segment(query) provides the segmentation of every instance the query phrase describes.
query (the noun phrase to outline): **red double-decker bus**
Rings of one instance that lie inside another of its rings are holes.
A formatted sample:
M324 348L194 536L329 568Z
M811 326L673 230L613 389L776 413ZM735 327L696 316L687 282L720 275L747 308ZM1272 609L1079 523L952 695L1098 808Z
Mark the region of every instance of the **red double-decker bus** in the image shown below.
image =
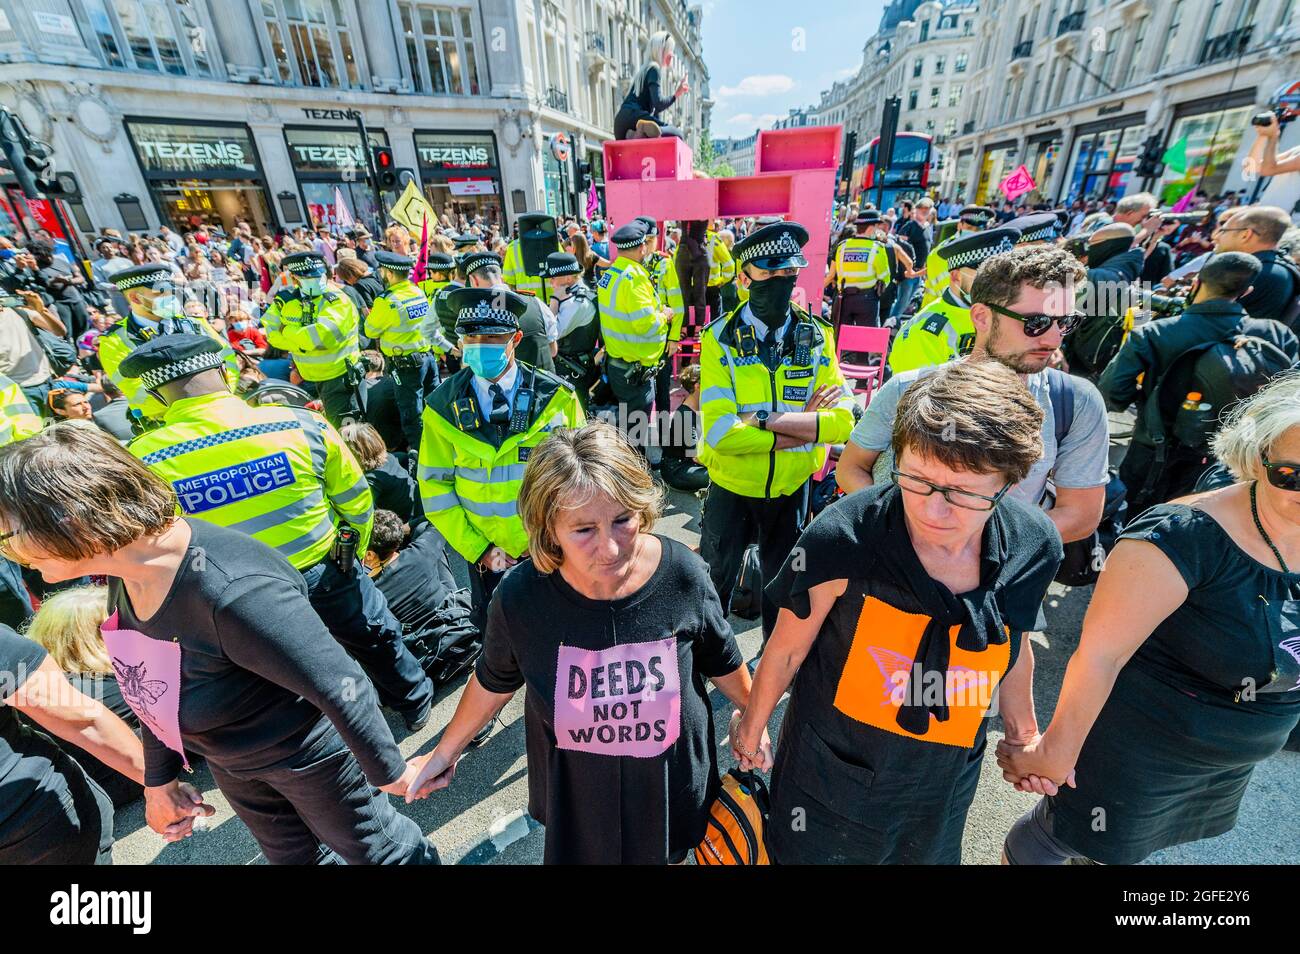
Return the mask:
M877 203L877 188L883 183L883 195L878 203L881 210L887 210L903 199L915 199L926 193L929 183L932 136L922 133L903 131L896 134L892 161L887 169L880 169L877 160L879 137L855 152L853 173L851 181L851 192L854 197L864 194L866 201Z

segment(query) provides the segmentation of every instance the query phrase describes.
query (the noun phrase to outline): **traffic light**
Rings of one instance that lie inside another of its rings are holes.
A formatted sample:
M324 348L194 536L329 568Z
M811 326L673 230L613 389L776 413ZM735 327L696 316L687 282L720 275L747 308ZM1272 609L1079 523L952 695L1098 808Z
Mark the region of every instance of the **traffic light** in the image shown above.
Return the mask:
M41 198L53 183L52 151L48 144L32 138L21 119L6 110L0 110L0 145L4 150L5 163L10 169L25 197L31 199Z
M394 191L398 184L398 175L392 150L387 147L377 146L372 148L372 155L379 188L385 191Z
M1163 173L1163 163L1162 136L1157 133L1150 136L1144 141L1134 170L1138 177L1144 179L1156 178Z
M584 194L589 191L592 181L592 163L585 161L579 163L578 169L579 171L578 179L579 185L579 190Z

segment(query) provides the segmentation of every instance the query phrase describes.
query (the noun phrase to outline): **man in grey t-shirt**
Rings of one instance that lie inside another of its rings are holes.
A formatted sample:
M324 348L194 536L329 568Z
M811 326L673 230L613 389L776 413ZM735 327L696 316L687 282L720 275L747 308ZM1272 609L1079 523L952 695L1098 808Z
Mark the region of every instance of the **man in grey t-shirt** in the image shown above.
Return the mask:
M1043 409L1043 457L1010 493L1029 503L1045 505L1049 476L1056 495L1048 513L1066 543L1088 537L1100 523L1108 478L1108 434L1105 404L1095 386L1081 378L1062 375L1053 387L1046 369L1064 334L1058 321L1036 336L1026 334L1026 323L1033 327L1037 315L1070 315L1074 308L1073 283L1083 280L1083 269L1072 256L1060 249L1046 247L1014 250L986 260L979 268L971 290L971 317L977 332L972 354L962 360L996 360L1017 372ZM889 445L899 398L911 383L935 369L924 368L896 374L876 393L855 428L836 469L837 482L847 493L889 478L894 459ZM1073 410L1064 441L1058 440L1053 398L1065 398L1067 388L1073 394Z

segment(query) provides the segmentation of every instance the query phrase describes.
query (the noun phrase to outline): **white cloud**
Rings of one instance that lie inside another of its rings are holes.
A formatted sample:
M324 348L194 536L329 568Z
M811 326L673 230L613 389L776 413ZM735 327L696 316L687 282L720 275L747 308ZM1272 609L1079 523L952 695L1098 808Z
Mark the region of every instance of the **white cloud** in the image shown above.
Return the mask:
M741 126L747 129L760 128L767 128L776 120L780 118L779 114L769 113L755 115L751 113L746 112L737 114L724 121L727 126Z
M848 67L839 71L835 74L837 79L846 79L855 75L858 71L858 67L852 66L853 67Z
M788 92L794 88L795 82L792 77L782 74L767 74L745 76L737 86L722 86L718 91L718 97L746 96L761 96L781 94Z

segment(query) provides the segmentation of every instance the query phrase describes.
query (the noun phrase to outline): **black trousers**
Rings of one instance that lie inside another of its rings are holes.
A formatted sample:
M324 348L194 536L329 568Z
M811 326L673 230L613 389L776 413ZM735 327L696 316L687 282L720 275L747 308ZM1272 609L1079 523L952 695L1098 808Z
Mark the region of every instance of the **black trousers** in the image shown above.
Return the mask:
M402 639L402 627L389 608L386 600L357 561L351 574L345 576L332 560L327 559L303 572L312 606L335 638L356 660L374 685L381 703L409 718L416 718L432 702L434 687Z
M336 428L341 428L344 424L358 422L364 420L360 409L356 388L348 384L346 374L332 379L314 382L317 392L322 403L323 415Z
M701 557L709 564L711 578L725 613L730 613L731 598L746 548L757 541L764 586L775 577L794 547L803 528L807 509L808 482L805 483L791 495L771 498L753 498L735 494L715 484L710 487L702 515ZM770 636L776 620L777 608L764 592L762 600L762 619L764 644Z
M55 773L39 798L29 799L8 822L10 835L17 833L18 837L8 844L0 846L0 865L112 865L114 807L107 794L67 755L60 753L54 767Z
M837 315L836 330L843 324L875 327L880 324L880 299L877 285L865 290L849 287L840 289L837 299Z
M436 358L428 352L412 355L386 358L389 364L389 373L394 385L394 399L398 409L402 429L408 448L418 454L421 440L422 424L422 413L425 399L440 383Z
M652 374L639 383L628 377L636 373L636 366L629 367L612 360L606 360L606 376L612 392L620 406L619 423L629 441L644 455L650 439L651 410L654 402L655 379Z
M398 864L433 865L441 863L435 848L412 819L395 811L388 796L372 786L336 731L329 731L320 742L283 764L253 772L227 772L209 758L208 764L215 781L241 820L248 826L270 864Z
M498 572L482 568L478 563L469 565L468 572L470 587L471 609L471 619L481 634L486 634L486 626L487 610L493 593L507 571Z
M704 489L710 484L707 469L689 459L665 455L661 461L659 470L662 478L672 488L691 493Z

